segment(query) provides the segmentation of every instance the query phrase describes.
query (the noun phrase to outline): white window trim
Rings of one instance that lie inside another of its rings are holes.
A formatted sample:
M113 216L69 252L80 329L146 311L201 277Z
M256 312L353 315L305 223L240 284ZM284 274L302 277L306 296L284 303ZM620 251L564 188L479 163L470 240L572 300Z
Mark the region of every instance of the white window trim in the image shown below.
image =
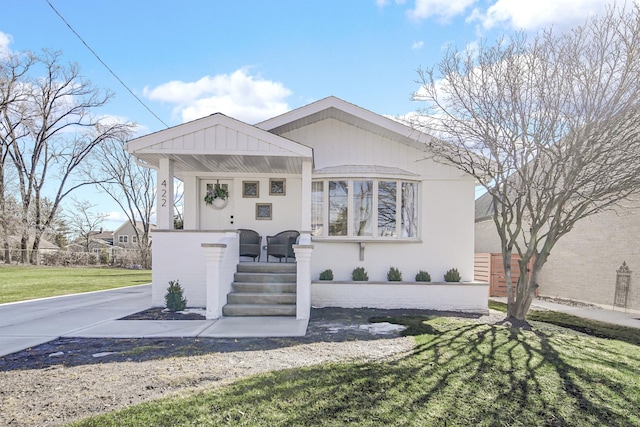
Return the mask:
M347 177L335 176L318 178L311 180L314 182L323 182L323 198L322 202L323 210L323 221L322 228L325 234L318 236L311 236L313 241L370 242L383 242L396 243L400 242L417 243L422 243L421 235L422 229L421 219L422 215L421 188L422 181L403 178L382 176L352 176ZM352 214L353 210L353 181L374 181L373 196L373 206L376 207L372 225L374 234L373 236L353 236L354 227ZM328 236L329 226L329 181L348 181L348 187L347 208L348 212L347 227L347 236ZM378 231L378 183L381 181L391 181L396 182L396 236L391 237L381 236L377 236ZM417 184L417 207L418 211L417 220L417 228L415 237L402 237L402 182L414 183Z

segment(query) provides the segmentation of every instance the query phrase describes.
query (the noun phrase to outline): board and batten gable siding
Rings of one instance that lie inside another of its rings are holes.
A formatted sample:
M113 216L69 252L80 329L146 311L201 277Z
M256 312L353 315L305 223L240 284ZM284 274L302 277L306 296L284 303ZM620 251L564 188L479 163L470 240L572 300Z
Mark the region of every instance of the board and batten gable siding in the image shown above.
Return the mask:
M333 118L330 118L287 132L280 135L310 147L314 149L314 166L316 170L334 166L347 165L373 165L399 168L420 175L424 178L435 178L470 179L463 176L462 173L453 168L444 166L425 158L425 152L397 141L349 124Z
M290 153L286 149L259 138L247 134L241 131L219 124L213 126L176 136L154 145L152 150L161 152L165 150L171 153L192 153L197 152L202 153L233 154L254 153L258 151L271 153L273 155ZM146 150L141 148L140 153Z

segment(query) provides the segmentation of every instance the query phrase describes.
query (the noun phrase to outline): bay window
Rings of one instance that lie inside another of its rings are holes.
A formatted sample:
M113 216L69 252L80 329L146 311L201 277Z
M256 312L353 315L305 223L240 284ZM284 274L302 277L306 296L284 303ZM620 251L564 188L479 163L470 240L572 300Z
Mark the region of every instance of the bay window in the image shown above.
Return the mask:
M312 186L311 203L312 235L318 237L327 237L361 239L405 239L418 238L418 183L400 180L368 178L364 179L346 179L337 179L314 180Z

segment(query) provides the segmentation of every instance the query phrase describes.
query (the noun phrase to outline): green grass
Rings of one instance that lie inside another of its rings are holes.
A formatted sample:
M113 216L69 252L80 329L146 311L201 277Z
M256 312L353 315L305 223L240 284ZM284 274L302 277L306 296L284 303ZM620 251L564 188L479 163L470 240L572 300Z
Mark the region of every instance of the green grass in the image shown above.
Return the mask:
M302 426L382 426L640 426L640 354L637 346L622 341L596 338L561 328L525 331L455 319L407 317L394 320L411 326L417 342L413 353L394 362L326 364L307 368L286 370L250 377L221 388L142 404L120 411L76 422L74 426Z
M147 283L151 283L151 270L135 270L108 268L65 268L22 266L0 266L0 303L4 303L39 298L101 290Z
M526 317L528 321L537 321L552 324L584 333L597 337L615 339L627 342L636 345L640 345L640 331L636 328L621 326L604 322L586 319L568 314L552 311L548 311L530 310ZM507 304L495 301L489 300L489 308L506 313L507 311Z

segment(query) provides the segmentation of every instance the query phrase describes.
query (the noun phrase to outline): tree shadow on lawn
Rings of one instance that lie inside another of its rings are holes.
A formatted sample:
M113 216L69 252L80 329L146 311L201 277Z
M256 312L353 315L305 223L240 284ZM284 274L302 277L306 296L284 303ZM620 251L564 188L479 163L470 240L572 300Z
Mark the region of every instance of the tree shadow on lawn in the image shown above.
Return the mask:
M303 425L427 425L431 426L474 425L576 426L589 425L633 426L640 422L636 409L640 404L640 384L625 385L625 375L640 375L638 366L628 358L611 367L604 348L590 347L585 353L585 337L550 336L520 330L444 318L409 316L398 319L399 323L412 325L418 342L413 353L393 361L372 363L337 363L273 372L241 380L217 391L195 394L183 400L159 402L162 408L134 407L124 411L123 420L130 414L142 413L146 422L159 425L179 424L182 420L206 419L208 425L243 423L243 425Z
M311 317L305 337L277 338L149 338L123 339L87 338L60 338L38 346L0 357L0 371L32 369L40 369L56 365L73 366L93 364L132 361L137 362L174 357L183 357L206 354L277 349L303 344L322 342L337 342L361 340L377 340L397 338L402 333L396 329L376 328L374 323L369 320L373 318L397 318L403 316L452 316L478 318L480 315L420 310L343 309L339 308L314 308L311 312Z

